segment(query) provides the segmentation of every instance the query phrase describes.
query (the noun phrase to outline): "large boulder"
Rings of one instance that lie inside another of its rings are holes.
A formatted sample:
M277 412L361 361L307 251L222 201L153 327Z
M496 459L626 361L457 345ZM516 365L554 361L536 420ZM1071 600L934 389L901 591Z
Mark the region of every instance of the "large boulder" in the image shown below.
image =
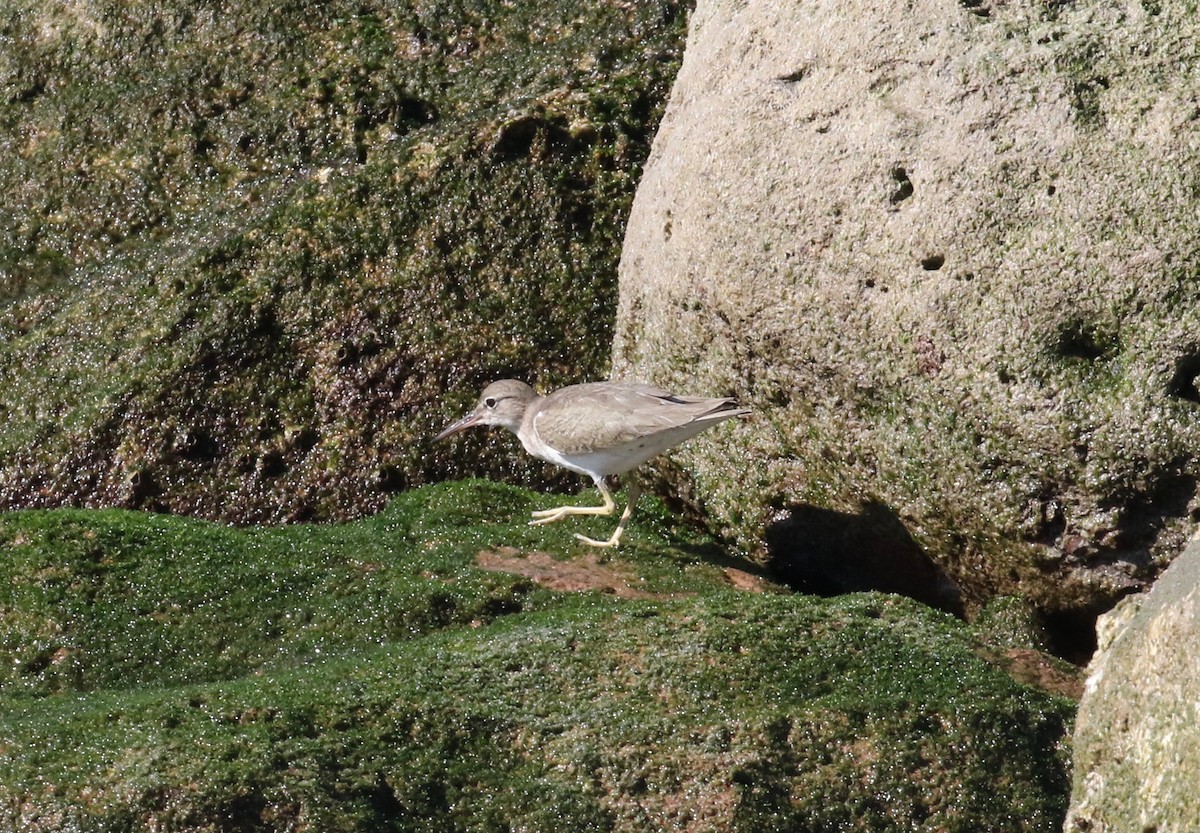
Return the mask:
M1200 639L1200 541L1198 537L1159 579L1147 595L1124 600L1118 608L1101 619L1102 644L1090 667L1075 726L1072 803L1065 830L1096 833L1137 830L1200 831L1200 792L1197 788L1197 775L1200 771L1200 724L1197 720L1197 705L1200 701L1200 672L1195 661Z
M425 440L489 380L511 374L552 383L604 373L609 361L619 250L634 188L682 49L686 15L683 0L618 5L534 0L439 3L312 2L199 4L179 0L72 4L0 1L0 472L0 506L117 506L168 511L234 522L341 519L376 510L401 488L468 471L541 483L547 471L507 454L479 455L482 436L432 450Z
M893 588L920 566L930 599L971 609L1000 592L1026 596L1063 632L1087 633L1093 616L1147 581L1179 550L1197 513L1200 435L1200 287L1196 266L1200 149L1200 79L1177 70L1200 59L1200 18L1176 3L912 3L701 0L692 18L686 54L633 207L621 267L614 373L743 398L759 415L755 423L701 437L676 456L675 479L692 484L720 526L751 549L803 581L844 588L865 584Z

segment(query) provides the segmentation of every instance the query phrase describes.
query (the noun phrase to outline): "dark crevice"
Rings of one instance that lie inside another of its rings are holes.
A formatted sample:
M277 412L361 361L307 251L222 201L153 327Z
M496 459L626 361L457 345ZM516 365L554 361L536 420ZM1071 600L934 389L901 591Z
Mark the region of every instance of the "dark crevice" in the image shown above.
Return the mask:
M1197 477L1185 471L1188 464L1183 458L1168 463L1168 470L1159 473L1151 488L1142 493L1132 495L1126 502L1126 511L1118 534L1117 547L1124 552L1124 559L1144 568L1149 566L1150 550L1162 531L1176 519L1186 516L1200 484ZM1131 557L1134 552L1145 553L1141 560Z
M1057 611L1045 614L1042 619L1050 643L1048 647L1053 654L1079 666L1087 665L1097 648L1096 619L1105 611L1097 609Z
M780 580L801 591L825 595L864 591L897 593L960 616L964 613L959 588L912 537L902 521L891 509L880 503L867 503L857 513L847 513L807 504L791 504L780 509L765 535L771 572Z
M1117 352L1117 342L1116 338L1104 332L1094 324L1081 321L1073 321L1061 330L1055 347L1059 355L1065 358L1072 358L1093 361L1112 358Z
M512 160L528 158L539 159L569 150L575 143L569 132L560 125L540 115L522 115L507 121L499 127L488 149L491 155L501 160Z
M1200 390L1197 383L1200 378L1200 351L1186 354L1177 360L1172 377L1168 383L1167 392L1170 396L1200 404Z
M895 205L911 197L914 193L914 186L908 175L907 171L902 167L897 167L892 170L891 175L897 185L896 189L888 199L891 204Z

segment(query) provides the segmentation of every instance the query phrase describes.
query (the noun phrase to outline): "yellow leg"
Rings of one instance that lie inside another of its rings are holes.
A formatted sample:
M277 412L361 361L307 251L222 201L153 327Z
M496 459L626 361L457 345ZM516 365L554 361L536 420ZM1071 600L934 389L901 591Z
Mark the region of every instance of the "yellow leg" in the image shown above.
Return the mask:
M602 479L595 482L605 501L603 506L591 507L564 506L552 509L535 511L531 514L534 519L530 521L530 525L541 525L558 521L570 515L613 515L616 505L611 494Z
M574 536L586 544L599 547L617 547L626 524L632 514L635 505L640 495L640 488L631 478L627 491L627 504L621 516L617 527L612 536L606 541L599 541L578 533ZM611 502L611 497L606 495Z

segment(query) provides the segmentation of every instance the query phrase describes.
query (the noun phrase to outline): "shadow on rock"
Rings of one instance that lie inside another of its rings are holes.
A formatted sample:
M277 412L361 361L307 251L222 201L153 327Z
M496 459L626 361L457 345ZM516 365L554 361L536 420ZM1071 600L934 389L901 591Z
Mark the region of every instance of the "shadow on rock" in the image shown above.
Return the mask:
M766 530L765 538L772 571L780 580L801 591L825 595L862 591L879 591L903 595L959 616L964 614L961 596L957 586L920 547L894 512L882 503L865 503L858 513L848 513L805 504L793 504L782 509Z

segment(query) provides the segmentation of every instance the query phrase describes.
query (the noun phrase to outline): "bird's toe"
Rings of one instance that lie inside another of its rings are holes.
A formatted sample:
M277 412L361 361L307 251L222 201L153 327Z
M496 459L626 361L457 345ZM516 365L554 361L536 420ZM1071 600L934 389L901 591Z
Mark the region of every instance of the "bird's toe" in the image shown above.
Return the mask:
M537 512L533 513L533 520L529 521L529 525L543 525L559 521L566 517L567 513L559 511L547 513L545 512Z
M558 507L556 508L546 509L533 511L530 515L534 518L542 518L558 520L566 516L573 507Z
M619 535L615 535L611 538L605 541L600 541L575 532L575 537L579 540L591 546L606 548L616 547L619 542Z

